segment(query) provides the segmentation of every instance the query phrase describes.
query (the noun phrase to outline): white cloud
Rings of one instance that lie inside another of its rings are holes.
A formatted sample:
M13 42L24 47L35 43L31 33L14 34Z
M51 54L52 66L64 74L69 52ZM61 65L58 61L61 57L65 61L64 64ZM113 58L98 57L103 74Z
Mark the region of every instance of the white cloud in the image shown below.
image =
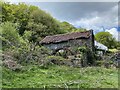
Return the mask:
M113 35L113 36L118 42L118 33L119 33L116 28L110 28L112 29L107 29L104 31L108 32Z
M101 24L102 26L101 18L96 16L97 17L89 18L91 19L83 18L79 21L77 21L74 23L72 24L75 25L76 27L80 27L79 26L83 28L85 28L89 30L90 29L97 30L94 32L98 32L103 30Z
M113 35L114 38L118 41L119 40L118 37L120 36L120 32L118 32L117 28L113 28L118 26L118 5L117 5L113 7L108 11L102 12L94 12L91 14L89 15L92 17L86 17L88 18L84 17L86 18L81 18L81 19L72 23L74 25L77 27L80 27L88 29L93 29L94 31L94 33L101 32L99 31L104 31L108 32ZM111 29L106 29L109 28Z
M104 12L93 12L88 15L91 17L88 17L82 18L77 21L72 22L72 24L76 26L76 27L80 27L88 29L93 29L95 33L102 31L104 31L104 27L106 29L107 28L111 28L119 26L118 25L118 5L117 5L113 7L109 10Z

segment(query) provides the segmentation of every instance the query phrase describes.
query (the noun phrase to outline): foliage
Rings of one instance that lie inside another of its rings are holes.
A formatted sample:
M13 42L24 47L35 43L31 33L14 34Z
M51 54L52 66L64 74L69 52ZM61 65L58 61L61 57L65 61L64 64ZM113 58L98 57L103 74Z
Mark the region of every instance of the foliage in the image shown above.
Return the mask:
M3 13L0 13L0 18L2 15L2 22L0 25L0 38L2 41L3 49L3 53L7 55L8 53L20 64L26 69L24 69L19 72L14 72L10 70L3 66L3 87L12 87L16 88L23 87L42 87L40 88L47 87L74 87L78 86L82 88L91 87L107 87L105 86L112 87L117 87L117 82L116 78L117 74L116 75L116 70L111 70L103 68L89 68L91 67L85 68L74 68L62 66L64 62L66 60L65 59L59 56L51 56L52 51L45 47L41 46L38 45L40 40L44 38L45 36L49 35L60 34L64 33L80 31L84 31L86 29L77 28L67 22L62 22L62 23L58 21L49 14L35 6L29 5L23 4L25 3L14 4L6 3L2 3L2 5L0 4L2 8ZM92 53L89 48L84 47L80 47L82 48L74 48L74 51L78 51L83 59L87 60L87 64L92 64L94 61L94 53ZM99 81L98 77L102 76L101 75L105 78L100 78L100 81L98 85L96 85L96 81ZM52 63L52 65L48 65L47 69L43 69L44 66L51 63ZM69 51L67 52L67 51L62 54L66 56ZM110 74L114 74L114 77L109 75ZM62 65L59 67L60 66L55 66L55 64L60 65ZM105 40L113 40L109 38ZM98 76L94 78L96 79L93 79L93 76ZM119 43L115 45L119 46ZM89 83L92 81L94 83ZM54 83L49 83L49 82L53 82ZM107 78L106 80L106 76L108 76ZM32 66L35 65L37 66ZM82 84L81 82L82 79Z
M16 46L16 47L20 46L20 44L22 41L22 39L19 34L18 34L16 25L10 22L4 22L6 23L2 23L0 26L1 30L0 28L1 32L0 30L0 37L2 40L3 49L5 47L9 47Z
M1 7L2 7L2 22L4 22L9 21L13 23L18 23L19 27L18 26L19 34L22 35L23 35L26 30L28 30L32 31L33 39L37 39L37 37L45 37L47 35L51 35L60 33L64 33L60 30L59 21L56 20L50 15L44 11L35 6L29 5L27 5L23 3L19 3L18 5L14 4L7 3L3 3Z
M2 17L3 18L2 21L3 22L0 26L0 38L2 41L3 46L4 50L4 52L11 51L9 52L13 53L13 57L15 57L18 61L20 63L39 61L42 61L43 57L45 57L45 55L50 55L51 53L52 52L44 47L42 47L38 46L40 40L47 35L51 35L59 33L62 33L59 26L59 21L55 20L52 16L35 6L29 5L23 4L25 3L14 4L6 3L2 3L2 6L1 6L3 10Z
M12 51L12 52L14 56L18 61L18 63L25 65L32 63L35 64L42 64L42 63L45 59L46 56L51 54L51 51L50 50L45 48L46 47L41 47L36 45L32 43L28 44L26 45L28 46L22 46L18 48L14 48Z
M117 41L116 47L119 51L120 49L120 41Z
M50 15L43 11L39 9L38 10L34 10L30 15L30 19L29 19L27 27L28 29L29 30L34 32L32 33L34 41L39 41L37 37L44 37L48 35L58 34L59 33L64 33L60 30L59 23L59 22L52 17Z
M61 30L62 30L67 33L74 32L86 31L86 29L81 28L77 28L75 27L71 24L65 21L60 23Z
M39 8L35 6L30 5L26 5L25 3L14 4L6 3L2 3L1 8L2 6L2 22L6 22L8 21L13 23L17 23L18 25L17 30L21 36L23 36L25 32L26 35L26 31L31 31L28 33L31 33L30 39L27 39L31 42L37 42L37 45L39 41L46 36L50 35L59 34L70 32L82 31L86 29L76 28L72 25L67 22L62 22L58 21L49 14Z
M115 48L116 44L116 41L114 37L113 39L113 36L108 32L100 32L96 34L95 37L97 41L103 44L109 48Z
M24 67L24 70L23 70L19 72L15 72L8 69L4 67L3 66L2 75L2 87L5 88L117 88L118 86L118 70L114 68L108 69L101 67L93 67L81 68L77 68L62 66L52 66L47 69L42 69L41 67L33 65L29 65Z
M51 60L49 61L54 60L61 60L59 61L63 60L62 61L65 59L59 56L49 56L48 55L47 60Z
M52 53L53 52L49 49L43 46L41 46L40 49L41 54L46 54L51 55Z
M61 24L61 29L65 31L66 32L72 32L76 30L76 28L72 25L67 22L61 22L60 26Z
M120 50L114 49L109 49L109 51L114 53L119 51Z
M3 28L2 26L2 36L1 34L2 39L1 37L4 47L3 45L3 50L5 51L3 51L7 56L7 53L11 53L13 55L9 55L17 59L14 60L17 60L18 63L26 65L27 64L31 63L35 63L40 64L42 60L45 56L46 55L50 55L51 53L51 51L50 50L45 48L46 47L41 47L37 45L36 44L36 43L29 42L30 37L31 33L30 31L25 31L25 34L22 36L20 36L13 26L15 25L12 23L7 22L7 24L6 22ZM9 44L11 45L8 45Z
M84 53L87 52L87 48L83 46L84 47L79 47L78 49L79 51Z
M20 5L20 2L17 6L16 4L3 3L2 6L2 22L10 21L14 23L18 23L19 24L19 28L18 31L19 29L19 34L22 35L26 29L26 27L29 17L29 11L30 13L29 8L26 4L22 3Z
M22 38L28 42L31 40L32 32L30 31L25 31L22 37Z
M52 66L59 65L67 65L65 62L66 59L60 56L51 55L47 55L43 58L45 59L43 60L41 65L40 63L40 67L43 69L47 69Z
M12 70L17 71L21 70L22 66L21 65L16 63L15 61L11 60L7 59L9 60L4 60L3 62L3 66L4 66Z
M77 49L81 52L82 56L81 54L82 58L82 63L86 65L82 65L84 66L89 65L94 65L94 63L96 59L96 57L95 53L88 48L83 46L84 47L80 47Z
M105 64L106 66L106 62L109 66L110 68L110 65L113 65L113 61L108 60L110 61L105 60L107 61L103 60L98 60L95 62L96 66L102 66L106 67Z

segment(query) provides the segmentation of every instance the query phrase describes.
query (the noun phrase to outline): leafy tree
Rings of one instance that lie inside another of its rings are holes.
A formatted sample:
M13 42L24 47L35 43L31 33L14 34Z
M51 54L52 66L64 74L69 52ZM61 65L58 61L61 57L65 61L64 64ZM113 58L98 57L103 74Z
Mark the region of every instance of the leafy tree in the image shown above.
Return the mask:
M1 5L0 3L0 7L2 7L2 22L10 21L14 20L14 15L13 17L12 12L11 5L8 3L3 3L3 1Z
M75 27L71 24L65 21L60 23L61 29L62 30L67 33L72 32L76 32L85 31L86 29L81 28L77 28Z
M99 42L105 45L109 48L115 48L116 44L116 41L114 37L113 39L113 36L108 32L100 32L95 35L95 39Z
M23 34L26 29L26 25L28 24L29 16L29 12L30 14L29 8L26 4L22 3L16 6L14 5L11 5L11 7L13 11L12 16L13 14L15 18L14 22L17 23L15 22L19 23L19 34L22 35L23 35ZM16 8L15 9L15 7L16 7Z
M18 29L20 35L23 35L26 30L30 30L33 31L33 35L31 36L38 37L45 37L47 35L51 35L60 33L64 33L60 30L59 21L56 20L51 16L47 13L35 6L29 5L27 5L23 3L19 3L18 5L14 4L6 3L2 3L2 5L0 5L2 8L2 22L6 22L9 21L13 23L18 23L19 26Z
M25 31L22 37L26 42L29 42L31 38L32 32L30 31Z
M63 21L65 22L61 22L60 26L61 24L61 29L65 31L66 32L72 32L76 30L76 28L72 25L67 22Z
M76 32L77 30L77 32L88 31L84 28L77 28Z
M23 3L16 5L15 4L3 3L2 6L2 22L10 21L11 22L20 24L19 25L19 33L21 36L24 32L26 28L27 23L29 18L29 10L28 6Z
M48 35L51 35L63 33L60 28L59 26L59 22L56 20L51 16L45 12L39 9L38 10L34 10L30 15L30 18L28 22L27 29L30 31L32 31L32 40L35 41L39 41L39 37L44 37Z
M14 4L6 3L2 3L1 8L2 6L2 22L11 21L9 22L18 23L19 24L19 28L18 28L20 36L21 35L23 35L25 30L26 30L26 27L28 23L29 17L32 12L37 9L40 9L38 7L34 6L30 6L23 3L19 3L18 5Z
M62 22L62 23L58 21L49 14L35 6L29 5L23 4L25 3L20 3L16 5L17 4L3 3L2 2L2 6L0 3L0 5L2 8L2 14L0 14L1 17L2 15L2 22L7 22L7 21L9 22L16 23L18 24L17 29L18 33L22 36L24 37L25 35L23 34L27 32L25 31L30 31L31 35L30 37L29 35L29 40L32 41L37 42L41 40L41 38L42 38L48 35L60 34L70 32L82 31L84 29L78 28L78 29L76 28L72 25L67 22Z

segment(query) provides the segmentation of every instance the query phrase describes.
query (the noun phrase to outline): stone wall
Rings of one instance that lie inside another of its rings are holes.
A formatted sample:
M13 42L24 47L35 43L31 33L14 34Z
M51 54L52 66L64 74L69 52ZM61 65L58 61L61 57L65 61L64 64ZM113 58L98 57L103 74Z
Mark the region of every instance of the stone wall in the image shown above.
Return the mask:
M89 39L77 39L75 40L71 40L64 42L57 43L45 44L44 46L50 49L55 50L61 49L65 47L72 47L76 46L80 47L81 46L85 46L85 45L90 48L92 49L93 46L91 40Z

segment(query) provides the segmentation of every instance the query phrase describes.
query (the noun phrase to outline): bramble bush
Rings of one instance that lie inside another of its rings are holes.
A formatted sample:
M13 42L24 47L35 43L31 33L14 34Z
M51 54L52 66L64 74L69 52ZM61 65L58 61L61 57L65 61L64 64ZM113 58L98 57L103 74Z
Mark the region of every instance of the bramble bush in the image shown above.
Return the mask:
M43 58L44 60L45 55L50 55L51 53L52 52L48 49L42 46L39 46L35 43L29 41L30 38L32 33L29 31L24 31L26 32L22 35L24 36L20 36L18 32L17 31L17 25L14 24L10 22L4 22L6 23L2 23L0 26L1 30L0 28L1 32L0 30L0 38L2 41L3 46L2 50L3 48L3 53L12 57L15 58L16 61L21 64L36 63L40 62Z

